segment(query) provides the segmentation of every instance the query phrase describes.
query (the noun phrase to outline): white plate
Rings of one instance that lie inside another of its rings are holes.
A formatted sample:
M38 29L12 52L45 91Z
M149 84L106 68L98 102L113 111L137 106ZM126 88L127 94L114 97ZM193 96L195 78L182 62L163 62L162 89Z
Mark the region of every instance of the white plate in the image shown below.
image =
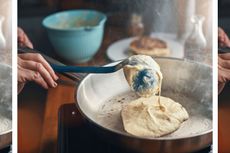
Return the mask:
M129 50L129 44L132 43L130 42L136 38L134 37L130 37L132 38L127 38L119 40L113 43L108 47L107 51L107 55L110 60L115 61L124 59L132 55L133 55ZM184 49L183 44L179 42L176 38L176 35L172 34L158 33L152 33L151 36L152 37L158 38L165 41L169 47L169 48L171 52L169 56L167 57L183 58L184 56Z

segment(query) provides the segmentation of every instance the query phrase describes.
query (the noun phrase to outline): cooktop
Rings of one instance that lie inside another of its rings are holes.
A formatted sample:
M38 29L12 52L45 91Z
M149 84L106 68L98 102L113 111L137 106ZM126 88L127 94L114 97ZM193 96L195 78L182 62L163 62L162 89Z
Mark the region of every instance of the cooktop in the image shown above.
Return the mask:
M11 146L4 148L0 150L0 153L12 153L12 151Z
M58 153L76 153L74 152L81 153L119 153L132 153L130 152L122 149L106 142L98 138L98 137L90 128L85 122L83 118L82 118L75 105L76 104L65 104L60 107L59 111L58 128ZM194 153L212 153L212 148L213 147L209 146L208 147Z

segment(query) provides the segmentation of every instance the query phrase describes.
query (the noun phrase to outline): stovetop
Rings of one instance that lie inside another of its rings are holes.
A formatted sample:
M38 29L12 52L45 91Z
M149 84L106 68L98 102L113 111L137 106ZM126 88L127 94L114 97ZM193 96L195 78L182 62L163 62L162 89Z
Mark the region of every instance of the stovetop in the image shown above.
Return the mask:
M77 107L73 104L66 104L61 106L59 110L58 131L58 153L75 153L73 152L82 153L131 153L108 143L98 138L93 132L85 123L85 122L76 108ZM210 146L206 148L195 153L211 153L211 146Z
M9 147L7 147L3 149L0 150L0 153L12 153L12 150L10 145Z

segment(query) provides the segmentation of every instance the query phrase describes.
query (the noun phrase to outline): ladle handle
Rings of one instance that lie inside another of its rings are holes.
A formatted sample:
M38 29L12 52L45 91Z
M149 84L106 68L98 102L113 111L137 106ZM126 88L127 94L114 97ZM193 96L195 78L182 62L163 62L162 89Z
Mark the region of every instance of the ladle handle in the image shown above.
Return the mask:
M54 64L55 65L65 66L65 64L61 63L61 62L50 57L46 55L35 49L34 49L27 47L18 47L18 52L21 53L38 53L42 55L47 61L48 62L52 65ZM58 72L60 73L74 81L78 81L82 80L85 76L85 74L79 73L74 73L62 72Z
M221 54L230 53L230 47L218 47L218 54Z

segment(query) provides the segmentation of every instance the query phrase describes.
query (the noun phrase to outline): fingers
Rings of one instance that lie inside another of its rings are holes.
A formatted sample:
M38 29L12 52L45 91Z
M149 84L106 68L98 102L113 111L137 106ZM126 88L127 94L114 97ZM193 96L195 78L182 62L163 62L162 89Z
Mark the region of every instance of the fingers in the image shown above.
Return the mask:
M42 63L40 64L47 70L50 75L51 75L52 79L56 81L58 78L58 77L53 70L46 60L39 54L35 53L29 53L25 54L20 54L19 57L24 60L28 60L33 61L38 63ZM38 65L38 67L41 67L41 66ZM40 69L42 68L38 68Z
M229 60L225 60L220 57L218 57L218 66L229 69L230 67L230 61Z
M227 46L230 47L230 41L227 35L222 28L218 28L218 42L221 47Z
M226 47L225 43L220 42L217 44L221 47Z
M25 33L21 28L18 28L18 41L19 45L23 46L27 46L28 47L33 48L33 45L26 34Z
M25 83L18 82L18 94L21 92L24 87Z
M43 88L48 89L48 85L45 81L39 74L40 73L37 73L34 71L22 68L23 67L18 67L18 74L21 74L19 75L18 76L18 80L20 83L24 83L28 81L34 81L43 87Z
M227 42L228 38L227 40L226 36L222 35L224 36L219 37L218 40L219 44L222 46L224 46Z
M224 30L223 29L219 27L218 30L218 39L221 38L223 38L225 34Z
M218 27L218 37L220 33L221 34L222 31L223 33L223 29L220 27Z
M50 66L41 55L32 53L27 53L25 54L19 54L18 57L18 78L19 82L24 83L28 81L34 81L43 87L47 89L49 88L47 87L56 87L57 85L56 81L58 78Z
M34 81L38 84L42 86L43 88L48 89L49 88L47 83L46 82L43 78L44 77L39 76L41 75L39 74L40 75L33 80ZM56 84L55 88L57 86Z
M230 80L230 59L229 61L230 57L230 53L225 53L227 54L219 54L218 57L218 81L220 85L221 83L224 84L229 80ZM220 91L223 89L218 90Z
M218 82L218 93L219 95L224 88L225 84L225 83Z
M57 84L53 79L51 75L42 64L37 62L31 61L22 60L21 62L21 66L26 69L28 69L36 72L37 71L45 81L50 87L56 87L57 85ZM40 80L39 78L38 81ZM37 79L36 77L35 79Z
M218 54L218 60L230 60L230 53L225 53L223 54Z
M222 83L226 83L229 79L230 81L230 70L224 68L219 66L218 69L218 82Z

